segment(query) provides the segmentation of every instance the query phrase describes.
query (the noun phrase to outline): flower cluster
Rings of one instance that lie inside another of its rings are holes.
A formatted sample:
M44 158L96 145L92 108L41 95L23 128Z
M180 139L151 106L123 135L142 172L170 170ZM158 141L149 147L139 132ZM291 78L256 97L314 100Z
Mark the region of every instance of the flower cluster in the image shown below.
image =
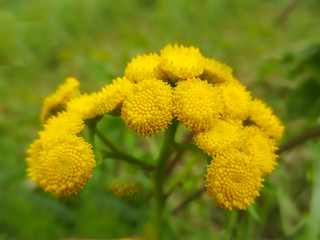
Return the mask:
M138 134L145 136L151 136L168 125L174 116L191 131L194 132L194 139L197 146L214 158L207 167L205 185L210 196L221 207L227 209L244 209L253 202L254 198L258 196L264 177L272 172L276 164L276 140L280 139L284 128L272 111L260 99L253 99L250 93L243 84L234 77L230 67L214 59L206 59L197 48L174 45L167 45L158 55L154 53L147 55L139 55L130 62L125 70L125 76L135 84L134 91L123 104L121 116L129 127Z
M65 84L61 85L56 92L44 101L42 120L45 129L39 133L39 138L32 143L27 151L28 172L31 179L46 190L57 196L68 195L78 192L92 175L92 169L95 165L94 156L90 144L85 142L81 134L87 120L106 114L120 116L129 128L139 135L150 137L167 127L174 117L194 133L194 140L197 146L213 158L207 168L205 183L208 194L221 207L227 209L245 209L258 196L264 177L272 172L276 164L276 140L280 140L284 128L272 111L260 99L254 99L244 85L234 77L230 67L214 59L206 59L197 48L169 44L157 54L139 55L129 62L122 77L117 78L97 92L81 94L78 89L79 83L73 78L68 78Z

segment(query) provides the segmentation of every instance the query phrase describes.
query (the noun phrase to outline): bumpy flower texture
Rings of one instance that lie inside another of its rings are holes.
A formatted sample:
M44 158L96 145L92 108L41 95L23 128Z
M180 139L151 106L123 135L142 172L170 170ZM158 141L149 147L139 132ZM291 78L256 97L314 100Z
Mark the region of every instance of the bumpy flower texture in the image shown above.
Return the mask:
M65 84L59 87L57 91L45 100L42 116L44 128L39 134L39 138L32 143L27 151L28 174L33 181L56 196L69 195L81 189L92 175L92 169L95 165L91 144L85 142L81 135L87 120L107 114L121 117L127 126L138 135L150 137L162 130L166 129L174 117L194 133L194 140L197 146L212 157L212 161L207 167L205 182L208 194L220 207L231 210L247 208L259 194L259 190L262 186L263 178L272 172L276 165L276 141L281 138L284 128L271 109L261 100L252 98L250 93L242 83L235 78L230 67L214 59L205 58L197 48L170 44L161 50L160 54L154 53L138 55L129 62L122 77L117 78L97 92L79 94L79 83L73 78L68 78Z

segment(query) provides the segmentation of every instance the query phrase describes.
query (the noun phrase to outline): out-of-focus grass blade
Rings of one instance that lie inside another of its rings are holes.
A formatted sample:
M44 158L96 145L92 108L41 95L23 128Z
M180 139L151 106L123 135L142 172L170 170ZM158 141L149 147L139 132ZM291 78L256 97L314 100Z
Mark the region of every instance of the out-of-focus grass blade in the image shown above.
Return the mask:
M247 209L249 213L252 218L259 222L261 222L261 216L258 212L256 206L257 205L251 205L247 207Z
M319 207L320 201L320 148L318 143L317 145L312 148L312 152L314 157L313 165L314 169L313 180L312 195L310 205L309 217L307 226L306 231L306 239L311 240L315 239L313 240L319 239L320 217L320 205Z
M292 222L297 222L300 218L301 217L296 207L290 198L289 199L288 193L285 193L283 187L279 187L277 193L278 202L280 211L281 220L283 229L286 235L290 233L292 231L293 225L292 227Z

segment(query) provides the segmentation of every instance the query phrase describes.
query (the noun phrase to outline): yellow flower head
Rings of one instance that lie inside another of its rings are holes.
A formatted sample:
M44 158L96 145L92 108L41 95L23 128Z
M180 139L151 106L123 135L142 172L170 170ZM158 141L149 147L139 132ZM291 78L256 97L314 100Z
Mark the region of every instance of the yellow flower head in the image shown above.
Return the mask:
M192 131L202 131L210 129L213 125L216 120L220 117L220 113L222 113L223 107L220 94L217 88L214 87L206 81L204 81L198 78L192 78L185 81L180 81L175 88L174 93L175 110L175 114L179 120L188 128Z
M113 112L115 112L121 108L123 102L126 98L132 91L133 87L134 84L127 79L128 78L122 77L124 78L116 78L113 82L112 84L109 84L104 87L98 94L98 100L99 108L101 108L101 112L104 114L109 114Z
M32 168L36 167L39 163L39 158L43 149L43 144L41 139L36 139L31 143L29 147L26 151L26 152L28 156L26 157L26 161L29 167Z
M125 77L131 81L136 83L142 81L142 80L153 79L151 78L166 80L167 77L165 73L161 68L160 66L161 60L159 55L157 54L152 54L152 53L148 55L139 55L135 58L132 59L128 64L125 70Z
M198 48L191 47L187 47L181 46L168 44L165 48L160 51L161 59L161 66L171 80L184 79L200 76L203 72L204 68L204 62L205 62L204 58L200 52Z
M160 130L165 128L171 121L173 117L173 91L170 85L160 80L152 79L147 79L149 80L144 80L136 84L133 91L124 102L121 111L121 116L124 121L127 125L131 129L136 133L145 136L152 136Z
M128 199L135 197L133 196L140 192L140 186L138 183L134 182L128 182L126 183L115 183L111 184L108 186L108 190L112 192L117 196L121 198Z
M39 132L40 137L44 143L50 147L50 146L55 143L55 139L62 136L67 135L76 135L80 133L84 128L85 127L84 122L79 114L72 113L65 111L61 113L60 114L59 112L57 116L52 117L48 120L44 126L44 130Z
M260 169L262 177L263 176L270 174L274 169L277 164L275 160L278 156L274 153L278 149L275 145L275 140L268 138L268 136L258 128L255 126L248 126L244 128L244 133L243 137L245 142L242 147L242 151L249 155L257 165Z
M45 123L50 117L55 115L59 112L65 110L66 106L66 103L71 99L80 94L79 87L79 83L75 78L71 77L70 77L66 79L64 84L60 85L56 92L52 94L44 100L42 113L41 115L41 119L42 123Z
M265 103L258 99L253 99L255 100L251 101L250 108L250 120L257 126L267 134L268 136L277 140L281 139L284 130L284 126L282 126L279 120L273 113L272 109L268 107L267 107Z
M214 59L210 59L206 58L205 61L204 71L202 76L200 77L207 80L211 83L218 83L234 81L234 78L232 74L232 68Z
M253 203L255 197L259 196L259 190L263 185L261 184L263 180L260 175L260 171L251 159L244 153L234 149L228 150L223 155L219 155L214 159L211 162L207 167L207 173L205 183L208 195L222 208L231 210L244 209L252 203Z
M194 135L194 139L197 146L205 152L214 157L216 154L220 154L224 152L229 151L228 149L234 147L240 147L243 143L242 138L243 132L242 125L236 123L224 121L223 120L219 120L215 122L212 128L206 131L198 132Z
M221 95L224 110L222 116L224 119L239 120L244 120L249 116L249 112L251 97L250 92L246 91L245 86L243 85L238 81L231 81L233 82L218 84L214 86L217 88Z
M90 94L85 93L73 99L67 103L67 111L73 114L79 115L83 120L86 120L94 118L103 114L102 111L99 100L100 99L98 93L94 92Z
M86 184L87 180L91 178L92 174L92 170L95 165L94 155L91 149L91 145L85 142L83 138L78 137L71 135L67 135L57 139L55 144L50 149L45 149L39 157L39 163L35 166L30 165L29 170L29 175L33 181L42 187L46 191L48 191L57 197L64 196L68 196L79 191Z

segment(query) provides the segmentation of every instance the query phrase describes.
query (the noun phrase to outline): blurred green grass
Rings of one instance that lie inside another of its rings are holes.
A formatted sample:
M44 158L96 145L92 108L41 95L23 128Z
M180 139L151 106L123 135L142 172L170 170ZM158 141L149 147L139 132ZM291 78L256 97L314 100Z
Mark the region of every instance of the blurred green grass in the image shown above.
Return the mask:
M42 102L66 76L75 76L80 80L82 91L95 91L117 76L122 76L126 63L137 54L157 52L168 43L181 43L198 47L205 56L218 59L233 67L236 76L252 90L254 96L262 98L271 105L287 127L285 140L298 133L304 128L315 123L318 119L307 114L292 114L295 104L288 110L287 103L291 93L299 86L288 73L301 56L301 52L312 44L320 42L320 2L315 0L302 1L282 23L277 23L277 18L290 1L253 1L209 0L193 1L189 0L165 1L150 0L124 1L85 0L45 1L0 0L0 220L0 239L55 239L63 237L102 238L118 238L128 236L141 236L148 227L150 204L147 197L149 185L144 183L140 198L130 201L120 200L105 190L116 174L127 179L134 179L144 182L146 177L135 169L113 161L103 162L94 172L94 176L79 196L58 200L34 186L26 179L25 150L41 128L39 117ZM275 172L267 181L257 204L248 212L239 212L233 238L240 239L317 239L320 207L316 204L319 194L319 144L311 143L286 154ZM172 226L167 233L173 239L183 235L183 239L220 239L224 236L230 215L210 202L206 195L191 204L176 218L167 212L168 223ZM157 144L162 134L151 140L134 137L133 133L128 131L120 119L106 117L100 126L123 149L148 159L157 152ZM205 168L203 164L194 160L195 156L186 156L187 167L195 170L190 173L177 174L179 179L184 177L183 184L169 200L169 204L176 206L187 195L201 186ZM296 101L308 95L308 88L295 97ZM176 173L182 173L184 165L180 163ZM121 174L120 167L124 167Z

